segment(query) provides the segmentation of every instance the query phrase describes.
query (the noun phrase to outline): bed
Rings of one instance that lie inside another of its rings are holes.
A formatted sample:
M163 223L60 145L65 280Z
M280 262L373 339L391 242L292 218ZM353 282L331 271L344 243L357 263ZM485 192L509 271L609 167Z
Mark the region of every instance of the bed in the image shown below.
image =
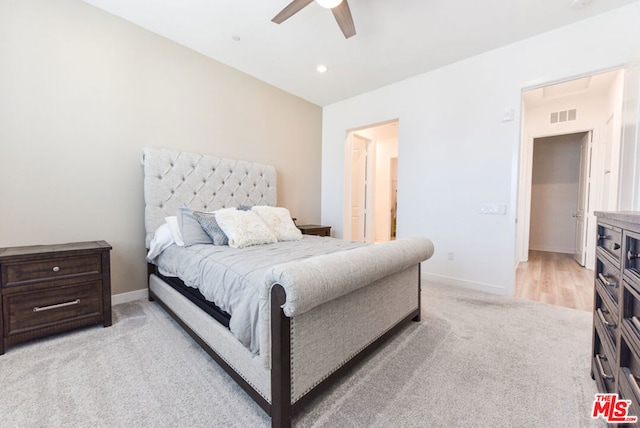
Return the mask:
M254 252L271 263L249 262L252 272L242 273L246 266L233 265L227 272L239 272L233 285L253 276L252 321L250 338L243 341L232 328L235 321L244 317L238 308L206 299L207 290L194 289L191 267L173 271L162 261L189 251L172 244L157 257L149 258L149 299L158 302L193 338L248 394L271 418L273 427L290 427L292 417L330 384L407 323L420 320L420 263L430 258L433 253L433 244L427 238L409 238L373 245L357 245L332 238L305 236L297 242L278 242L235 249L197 244L190 247L192 255L219 265L230 251L245 259ZM146 244L148 250L161 227L167 228L168 219L186 209L202 213L240 208L245 210L277 206L276 170L271 166L199 154L147 148L143 153ZM217 280L201 279L208 285Z

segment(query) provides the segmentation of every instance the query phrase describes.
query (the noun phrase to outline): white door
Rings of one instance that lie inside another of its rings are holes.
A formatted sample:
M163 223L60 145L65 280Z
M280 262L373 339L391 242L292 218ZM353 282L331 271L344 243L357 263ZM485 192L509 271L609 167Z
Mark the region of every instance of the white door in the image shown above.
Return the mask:
M398 158L396 157L390 159L390 173L391 185L390 206L391 216L390 239L392 240L396 239L397 225L397 190Z
M604 169L602 177L602 191L601 202L598 209L605 211L614 211L617 204L617 162L614 163L614 158L618 161L618 156L615 156L613 148L613 127L614 117L613 115L606 121L605 128L603 135L602 149L604 161Z
M367 140L357 135L353 135L352 140L352 168L351 191L351 240L359 242L365 242L366 238L367 221L366 216L367 176Z
M590 166L591 130L581 139L581 145L580 164L578 190L578 200L576 212L573 215L576 219L575 247L574 258L581 266L585 266L585 246L588 222L586 215L588 210L590 178Z

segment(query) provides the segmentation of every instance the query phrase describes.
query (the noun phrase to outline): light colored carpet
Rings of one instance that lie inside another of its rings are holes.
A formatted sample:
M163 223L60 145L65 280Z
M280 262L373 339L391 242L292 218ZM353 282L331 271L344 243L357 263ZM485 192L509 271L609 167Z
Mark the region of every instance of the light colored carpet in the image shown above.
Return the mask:
M409 326L308 407L293 422L299 427L441 427L576 427L603 426L602 422L591 420L590 413L596 389L590 375L591 325L590 313L433 284L423 286L423 321ZM219 427L257 427L269 425L269 420L262 411L166 314L157 304L143 300L113 307L114 325L108 328L94 327L10 348L0 359L0 426L5 427Z

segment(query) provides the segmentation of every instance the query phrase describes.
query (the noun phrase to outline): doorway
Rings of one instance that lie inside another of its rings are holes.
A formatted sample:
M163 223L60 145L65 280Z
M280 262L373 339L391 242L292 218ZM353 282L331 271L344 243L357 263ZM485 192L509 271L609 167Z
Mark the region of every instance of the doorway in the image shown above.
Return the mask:
M347 177L345 200L345 238L354 241L370 243L383 242L395 239L396 228L398 216L397 203L398 169L398 149L399 123L397 119L392 121L348 131L346 143L346 152L345 177Z
M589 307L592 299L593 269L595 255L596 211L610 209L617 204L620 145L621 114L624 73L621 69L523 91L522 100L523 117L518 202L515 295L571 307ZM544 292L545 299L534 298L548 281L539 272L550 271L563 280ZM545 267L532 269L539 273L528 277L526 287L522 283L525 271L533 265ZM582 278L583 284L573 283L569 290L561 284L570 284L569 278ZM587 293L576 297L575 293Z
M584 245L587 223L584 219L584 215L588 201L589 171L588 166L591 132L582 132L534 139L533 161L531 187L530 239L529 246L530 250L571 254L581 266L585 265Z

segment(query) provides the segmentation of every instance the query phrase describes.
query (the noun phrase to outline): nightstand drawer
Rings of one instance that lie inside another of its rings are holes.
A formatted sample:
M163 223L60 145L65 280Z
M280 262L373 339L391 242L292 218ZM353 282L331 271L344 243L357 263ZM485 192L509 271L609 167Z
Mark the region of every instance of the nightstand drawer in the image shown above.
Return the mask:
M3 281L4 287L18 286L31 282L45 280L50 280L70 276L84 274L97 274L101 273L101 258L100 254L96 254L86 256L71 258L54 258L3 264Z
M298 225L297 227L301 230L302 234L310 235L325 236L330 236L330 232L331 228L330 226L314 225Z
M93 281L74 286L62 287L41 291L10 294L4 296L5 316L5 334L9 336L24 333L31 330L50 327L62 323L82 321L87 321L87 318L95 318L95 322L100 322L102 318L102 304L101 281Z
M5 352L6 347L14 344L67 331L73 329L101 323L106 327L112 325L110 273L110 253L111 247L105 240L80 242L0 248L0 331L2 335L0 342L0 355Z

